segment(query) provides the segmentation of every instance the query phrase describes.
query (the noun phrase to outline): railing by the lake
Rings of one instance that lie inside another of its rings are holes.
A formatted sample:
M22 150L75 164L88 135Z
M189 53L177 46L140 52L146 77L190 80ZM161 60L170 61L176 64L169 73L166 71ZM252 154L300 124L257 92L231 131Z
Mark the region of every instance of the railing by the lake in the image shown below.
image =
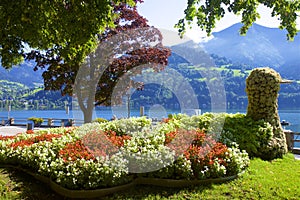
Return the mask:
M64 127L75 126L79 126L83 124L83 120L68 119L52 118L43 118L44 121L38 125L33 123L33 121L29 120L26 118L12 118L2 117L0 116L1 127L2 126L21 126L27 127L28 130L30 130L34 128L34 127L47 128Z
M283 131L285 132L286 138L288 149L290 151L295 154L300 154L300 145L295 145L295 143L300 143L300 132L295 132L288 130Z

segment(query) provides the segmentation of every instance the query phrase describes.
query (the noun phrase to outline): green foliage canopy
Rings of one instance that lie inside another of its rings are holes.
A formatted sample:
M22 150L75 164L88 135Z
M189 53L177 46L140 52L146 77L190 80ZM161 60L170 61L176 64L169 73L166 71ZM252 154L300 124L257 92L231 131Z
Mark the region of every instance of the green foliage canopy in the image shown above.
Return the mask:
M209 36L216 24L216 21L221 19L225 14L226 12L230 12L242 16L241 22L243 23L243 27L239 30L241 34L246 34L247 30L251 27L252 23L256 21L261 16L257 11L258 5L264 5L272 10L271 15L273 17L277 17L280 21L279 29L286 29L288 32L287 36L290 41L294 38L298 31L296 27L296 20L299 14L297 14L300 10L300 0L230 0L208 0L204 1L196 0L188 0L187 7L184 12L185 13L185 17L179 20L175 27L177 27L181 36L186 32L187 27L190 27L195 18L198 26L202 29L206 31Z
M47 53L61 56L65 61L77 63L82 61L86 56L95 46L97 42L96 35L105 31L107 27L113 27L117 14L113 12L114 6L122 2L134 6L137 1L131 0L91 0L87 1L79 0L55 0L51 1L37 0L33 1L13 0L1 0L0 5L0 25L1 29L0 38L0 56L2 65L7 69L23 61L26 48L42 50L52 49L52 51Z

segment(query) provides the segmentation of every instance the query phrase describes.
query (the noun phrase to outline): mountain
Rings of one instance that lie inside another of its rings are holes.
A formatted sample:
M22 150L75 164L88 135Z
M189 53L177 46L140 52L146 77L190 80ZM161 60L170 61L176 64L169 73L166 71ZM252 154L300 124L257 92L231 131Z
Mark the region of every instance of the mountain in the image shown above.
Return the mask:
M17 66L15 66L8 70L4 69L0 64L0 110L4 110L8 108L8 104L12 105L12 109L64 109L65 103L68 99L67 95L62 97L60 91L43 91L43 83L42 70L34 71L33 68L36 64L33 62L25 62Z
M250 28L245 36L239 35L239 30L243 24L237 23L228 28L221 31L212 33L213 39L201 43L197 45L198 51L202 54L203 48L209 55L214 54L220 57L224 57L233 63L239 65L244 64L252 66L252 68L267 66L274 68L287 78L294 79L300 79L300 75L298 72L298 66L300 62L300 37L298 34L293 41L287 41L286 32L277 28L270 28L255 24ZM41 84L43 83L42 73L41 69L35 72L33 70L34 62L24 62L22 65L13 67L9 72L0 65L0 80L16 81L32 88L36 83ZM190 42L186 42L178 46L186 45L188 46L195 45ZM177 45L172 46L172 51L176 53ZM174 57L169 57L169 63L173 62ZM179 54L191 54L188 52L183 52ZM200 58L203 59L204 55ZM195 61L199 63L201 61Z
M4 80L21 83L31 88L32 87L43 84L42 72L44 72L40 70L36 71L33 71L33 68L35 64L34 62L24 62L18 66L14 66L10 69L8 70L4 69L0 64L0 80Z
M153 76L146 77L142 80L138 80L145 84L143 90L139 91L135 91L131 99L134 108L137 109L141 106L161 105L164 109L179 109L182 102L188 102L195 93L200 109L223 108L229 109L246 110L248 103L248 99L245 91L246 85L246 79L250 74L252 66L243 64L235 64L223 57L219 57L215 55L210 56L215 65L211 65L206 55L198 45L193 45L197 51L193 52L193 47L184 45L172 46L172 53L169 59L169 64L165 69L166 74L158 73ZM280 109L296 109L300 108L300 82L299 80L289 84L281 84L278 103ZM183 100L184 96L191 98ZM185 87L187 83L191 87ZM189 93L189 95L185 95L182 93ZM172 72L174 69L176 73Z
M233 25L230 27L219 32L213 32L213 39L206 42L200 43L209 54L215 54L221 57L225 57L235 63L252 65L254 69L256 67L268 66L274 68L285 75L289 76L294 75L300 62L300 37L298 34L292 42L287 40L286 32L277 28L270 28L255 24L250 28L245 36L240 35L239 30L243 24L238 23Z
M300 108L300 76L298 68L298 63L300 63L300 39L298 35L293 42L286 41L286 32L275 28L269 28L254 24L249 30L246 36L240 36L239 31L241 24L236 24L220 32L213 33L213 39L197 44L190 41L171 46L172 54L169 58L169 65L165 68L172 68L181 74L189 83L197 96L201 108L205 109L212 107L212 103L225 103L227 108L234 109L244 109L247 105L247 97L245 91L245 83L246 79L253 68L264 66L275 68L284 78L298 80L290 84L282 84L279 98L279 107L289 109ZM4 69L0 66L0 78L2 93L0 93L0 99L14 99L14 108L23 109L25 104L32 107L59 108L64 108L64 103L67 99L61 96L59 92L48 92L37 86L43 84L42 74L41 70L34 72L33 69L34 63L30 62L26 62L18 67L14 67L8 71ZM138 109L140 105L150 105L159 104L171 109L178 109L178 101L176 95L167 87L163 87L156 84L145 85L144 91L138 91L133 95L132 100L133 104ZM226 101L222 102L222 99L213 102L210 96L218 97L223 90L226 94ZM168 80L168 85L172 83L179 87L182 80L176 77ZM158 73L150 82L165 80L166 77ZM22 85L10 82L15 82L22 83ZM220 79L224 84L220 85ZM11 89L17 92L12 93Z

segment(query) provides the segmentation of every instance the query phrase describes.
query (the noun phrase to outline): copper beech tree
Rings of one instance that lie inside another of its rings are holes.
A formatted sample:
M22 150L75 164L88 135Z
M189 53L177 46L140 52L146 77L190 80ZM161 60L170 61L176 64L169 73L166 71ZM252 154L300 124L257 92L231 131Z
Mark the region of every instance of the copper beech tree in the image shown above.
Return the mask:
M112 99L120 101L121 97L131 87L141 88L143 84L134 82L131 77L138 73L142 73L143 69L151 68L157 71L163 70L164 66L168 64L168 58L170 54L170 50L162 45L162 36L158 29L151 27L147 24L147 20L138 14L136 7L121 3L114 6L113 12L119 16L114 22L115 28L108 28L101 34L97 35L99 42L97 48L86 57L85 61L76 63L62 58L58 55L54 54L55 49L50 49L45 52L33 51L26 55L26 60L35 60L37 64L35 69L42 68L47 69L43 74L45 90L60 90L63 95L74 95L78 100L78 104L84 115L84 123L92 121L92 111L96 105L111 105ZM112 96L115 85L122 79L127 79L121 90L120 89ZM126 75L131 69L138 68L131 76ZM136 2L143 2L139 0Z

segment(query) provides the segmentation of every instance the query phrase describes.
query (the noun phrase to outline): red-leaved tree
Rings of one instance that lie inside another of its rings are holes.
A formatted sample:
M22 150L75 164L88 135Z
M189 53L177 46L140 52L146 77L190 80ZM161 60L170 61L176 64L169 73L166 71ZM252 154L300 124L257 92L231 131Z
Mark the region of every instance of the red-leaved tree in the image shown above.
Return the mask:
M26 60L35 60L37 64L35 69L42 68L47 68L43 74L45 90L60 90L63 95L74 95L78 100L78 104L84 115L84 123L92 121L92 112L95 105L111 105L112 99L116 102L120 102L121 96L125 94L130 87L142 88L142 83L137 83L133 81L131 77L141 72L148 67L158 71L162 70L168 64L168 58L170 54L170 50L162 45L162 36L158 29L149 26L146 19L138 14L136 6L132 7L126 4L114 5L114 12L120 16L115 22L115 28L111 29L107 29L104 33L98 35L99 44L95 50L89 54L85 61L79 60L75 62L77 58L67 58L63 59L56 53L52 52L60 52L53 48L43 52L35 51L26 54ZM122 79L122 89L119 88L117 92L113 92L116 85ZM136 67L135 72L129 76L125 74ZM142 3L142 0L135 1Z

